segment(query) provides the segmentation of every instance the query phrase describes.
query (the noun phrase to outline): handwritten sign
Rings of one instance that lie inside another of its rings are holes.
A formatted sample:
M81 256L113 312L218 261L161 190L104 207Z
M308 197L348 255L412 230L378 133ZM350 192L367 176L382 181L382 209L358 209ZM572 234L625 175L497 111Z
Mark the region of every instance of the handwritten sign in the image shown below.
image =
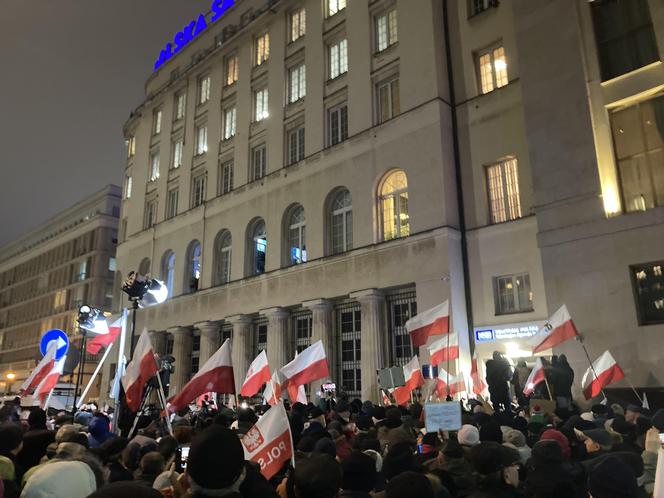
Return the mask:
M425 414L425 425L427 432L436 432L440 430L447 431L455 431L460 429L462 425L461 416L461 405L457 402L445 402L443 403L427 403L424 408Z

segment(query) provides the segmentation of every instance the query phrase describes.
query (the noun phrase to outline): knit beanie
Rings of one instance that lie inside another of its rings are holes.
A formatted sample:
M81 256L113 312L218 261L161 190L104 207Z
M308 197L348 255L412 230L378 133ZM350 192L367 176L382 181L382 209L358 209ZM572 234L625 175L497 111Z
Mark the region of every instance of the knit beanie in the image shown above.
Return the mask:
M571 450L570 446L569 441L565 435L559 431L554 429L546 429L541 435L540 440L553 440L557 441L561 448L563 456L567 459L569 459L571 455Z
M467 424L462 426L458 433L457 439L459 443L463 446L474 446L480 443L480 435L479 431L476 426L471 425Z
M638 490L637 480L629 466L618 458L610 456L601 461L598 465L591 470L588 479L588 490L594 498L635 498L639 497Z

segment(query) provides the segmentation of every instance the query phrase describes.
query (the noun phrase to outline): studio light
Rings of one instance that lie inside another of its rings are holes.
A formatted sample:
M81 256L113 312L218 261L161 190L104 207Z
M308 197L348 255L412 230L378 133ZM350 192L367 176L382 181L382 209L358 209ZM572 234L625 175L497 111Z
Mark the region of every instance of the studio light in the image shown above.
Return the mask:
M102 335L109 333L108 325L104 314L99 310L83 304L79 309L79 314L77 320L80 328L93 333Z
M121 289L128 295L130 300L138 303L139 308L143 308L162 303L168 298L168 289L164 283L156 279L151 279L132 271Z

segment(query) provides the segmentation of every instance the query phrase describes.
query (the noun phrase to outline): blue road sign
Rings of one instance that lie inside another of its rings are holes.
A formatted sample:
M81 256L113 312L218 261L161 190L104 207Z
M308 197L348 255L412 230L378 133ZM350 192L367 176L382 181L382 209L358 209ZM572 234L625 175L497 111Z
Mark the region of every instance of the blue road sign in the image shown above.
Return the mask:
M58 345L56 353L56 360L60 359L67 353L69 346L69 341L67 335L64 331L57 329L53 329L46 332L42 337L40 343L40 350L43 356L46 354L49 345L52 341L56 341Z

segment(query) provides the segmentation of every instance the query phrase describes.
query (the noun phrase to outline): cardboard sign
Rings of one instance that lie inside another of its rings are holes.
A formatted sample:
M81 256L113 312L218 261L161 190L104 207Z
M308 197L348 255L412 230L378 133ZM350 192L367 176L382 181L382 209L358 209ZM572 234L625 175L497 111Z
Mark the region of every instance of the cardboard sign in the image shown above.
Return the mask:
M442 403L427 403L424 408L425 414L425 425L427 432L436 432L440 430L447 431L455 431L460 429L462 425L461 416L461 407L459 402L444 402Z
M544 399L530 399L529 404L531 414L534 406L539 406L542 413L546 415L553 415L556 408L556 402L552 400Z

